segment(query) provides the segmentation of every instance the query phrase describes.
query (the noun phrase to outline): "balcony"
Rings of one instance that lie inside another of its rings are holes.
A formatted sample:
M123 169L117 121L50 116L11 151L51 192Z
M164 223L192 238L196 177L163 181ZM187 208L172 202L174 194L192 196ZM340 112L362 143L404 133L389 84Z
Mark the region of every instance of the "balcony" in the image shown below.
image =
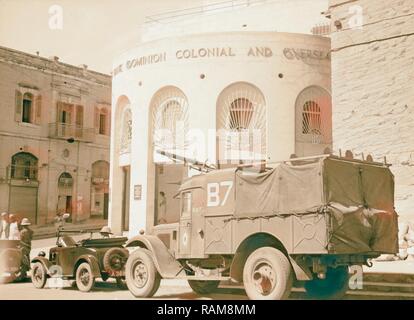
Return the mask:
M73 138L80 141L87 142L93 142L95 138L95 128L85 128L75 125L71 124L59 123L50 123L49 126L49 138L66 139Z

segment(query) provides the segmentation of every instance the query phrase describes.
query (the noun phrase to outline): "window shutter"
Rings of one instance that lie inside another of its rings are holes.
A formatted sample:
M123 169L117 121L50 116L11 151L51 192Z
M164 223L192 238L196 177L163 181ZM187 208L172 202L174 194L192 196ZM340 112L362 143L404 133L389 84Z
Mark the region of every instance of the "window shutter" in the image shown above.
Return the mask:
M97 107L95 107L94 120L94 125L96 134L97 133L99 133L100 119L100 115L99 108Z
M76 125L79 127L83 127L83 106L79 105L77 105L76 108Z
M109 135L110 137L111 133L111 110L108 110L107 115L107 135Z
M37 95L36 97L35 104L35 124L40 125L41 123L42 105L42 97L41 95Z
M16 90L15 95L15 121L21 122L22 120L22 95L20 91L18 90Z

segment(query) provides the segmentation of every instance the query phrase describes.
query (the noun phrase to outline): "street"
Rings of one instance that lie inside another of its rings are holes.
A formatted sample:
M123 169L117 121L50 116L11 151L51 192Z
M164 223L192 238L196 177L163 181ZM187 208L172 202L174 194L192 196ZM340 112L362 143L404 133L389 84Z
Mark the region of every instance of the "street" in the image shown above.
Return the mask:
M72 281L63 281L63 288L55 289L54 288L36 289L29 279L25 282L0 285L0 300L12 300L16 299L23 300L109 300L131 300L135 299L131 293L127 290L120 290L116 285L115 281L111 279L104 283L101 279L97 279L94 289L88 293L84 293L77 290ZM223 285L213 294L201 296L193 292L185 280L162 280L160 288L152 299L175 300L246 300L247 296L241 287L231 287ZM408 293L403 296L391 292L385 293L362 291L349 291L344 300L406 299L413 299L414 297ZM31 256L34 257L42 250L48 254L48 249L56 244L56 238L48 238L50 239L37 240L33 241L33 246ZM299 289L294 288L289 299L298 300L307 299L303 289ZM75 236L76 241L90 236L89 234L79 236ZM47 286L51 283L49 278L48 282Z

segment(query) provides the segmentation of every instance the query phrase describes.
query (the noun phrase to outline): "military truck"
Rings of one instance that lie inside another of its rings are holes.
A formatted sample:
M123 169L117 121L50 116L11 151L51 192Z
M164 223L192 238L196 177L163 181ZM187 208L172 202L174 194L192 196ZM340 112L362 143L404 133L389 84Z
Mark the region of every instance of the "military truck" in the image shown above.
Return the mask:
M352 265L370 265L370 260L384 254L395 254L398 249L398 230L397 215L394 208L394 178L387 164L339 157L331 155L287 160L259 172L253 172L244 166L229 169L213 170L189 178L181 184L178 195L182 204L179 223L157 226L148 234L141 234L129 240L125 246L137 248L131 252L126 265L126 283L131 293L136 297L152 297L159 287L161 279L187 279L192 289L199 294L214 293L222 280L243 284L249 299L287 299L293 286L300 286L305 288L310 297L325 299L340 298L347 292L349 279L348 267Z

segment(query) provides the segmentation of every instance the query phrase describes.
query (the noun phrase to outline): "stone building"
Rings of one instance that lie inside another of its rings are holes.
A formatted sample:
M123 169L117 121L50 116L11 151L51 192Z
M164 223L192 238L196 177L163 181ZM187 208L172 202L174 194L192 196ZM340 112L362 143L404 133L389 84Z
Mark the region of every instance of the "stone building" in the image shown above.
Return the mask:
M382 160L386 157L387 162L391 164L396 183L396 208L402 219L413 220L414 216L414 17L414 0L359 0L355 1L331 0L328 14L332 22L332 84L333 106L333 135L334 149L350 150L359 158L371 154L375 160Z
M32 223L39 225L51 223L57 213L70 212L74 223L91 218L105 219L108 215L109 154L111 101L111 78L107 75L88 70L86 65L78 67L59 62L58 57L46 58L21 52L0 46L0 211L6 211L31 219Z
M330 38L311 35L309 26L306 34L258 30L257 26L266 16L267 30L276 30L277 19L271 19L272 11L267 5L231 10L227 8L213 14L203 7L202 13L190 17L184 12L185 20L170 22L167 14L167 29L160 17L149 19L162 22L159 30L151 23L143 42L137 47L126 52L115 60L113 72L113 96L110 187L111 193L109 225L117 233L129 230L131 236L141 229L163 228L165 224L178 222L180 201L175 197L182 179L195 173L180 164L173 164L156 151L166 151L224 168L241 163L261 162L271 166L274 162L287 159L293 154L300 156L321 154L332 148L330 82ZM250 28L243 28L242 21L250 21ZM214 21L215 29L204 29ZM220 27L221 21L226 21L226 29ZM292 17L296 10L290 8ZM194 28L184 28L191 24ZM178 13L174 12L174 20Z

